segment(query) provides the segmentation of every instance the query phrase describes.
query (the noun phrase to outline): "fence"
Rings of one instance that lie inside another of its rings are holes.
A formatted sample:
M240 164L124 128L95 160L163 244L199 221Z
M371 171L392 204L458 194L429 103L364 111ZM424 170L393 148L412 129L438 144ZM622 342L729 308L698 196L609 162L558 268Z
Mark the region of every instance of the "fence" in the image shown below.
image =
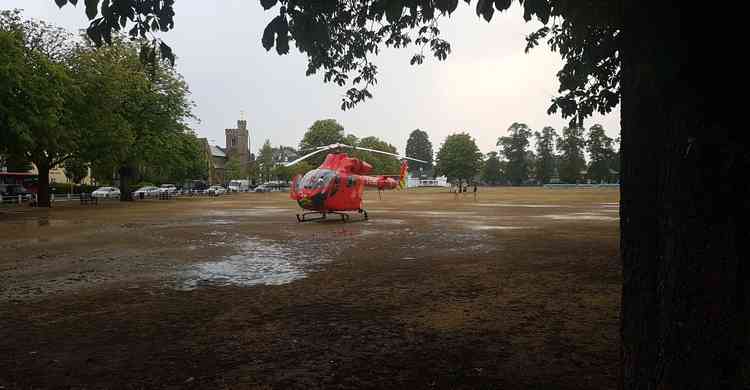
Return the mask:
M543 188L620 188L620 183L594 184L572 184L561 183L557 184L545 184Z
M169 194L161 193L141 198L134 196L133 199L137 201L150 200L166 200L182 198L189 199L189 198L214 197L217 195L202 193L185 193ZM50 203L67 202L80 202L81 204L91 202L90 197L90 193L82 194L50 194ZM0 205L22 205L26 204L33 205L36 199L36 195L31 196L18 195L6 196L0 195ZM96 202L109 201L119 201L119 196L116 198L97 198ZM226 192L223 196L233 194L233 192Z

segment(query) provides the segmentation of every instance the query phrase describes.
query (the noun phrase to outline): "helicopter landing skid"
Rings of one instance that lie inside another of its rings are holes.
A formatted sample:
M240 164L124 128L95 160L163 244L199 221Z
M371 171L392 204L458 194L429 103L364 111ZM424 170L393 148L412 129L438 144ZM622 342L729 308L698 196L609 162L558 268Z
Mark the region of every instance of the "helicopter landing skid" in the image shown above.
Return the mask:
M323 220L326 220L328 214L333 214L337 215L341 217L342 222L347 222L352 218L349 214L341 212L335 212L331 211L327 212L320 212L314 211L312 212L308 212L301 214L297 214L296 216L299 223ZM356 212L363 215L365 221L368 219L368 215L366 211L361 209ZM310 218L306 218L311 215L319 215L318 217Z

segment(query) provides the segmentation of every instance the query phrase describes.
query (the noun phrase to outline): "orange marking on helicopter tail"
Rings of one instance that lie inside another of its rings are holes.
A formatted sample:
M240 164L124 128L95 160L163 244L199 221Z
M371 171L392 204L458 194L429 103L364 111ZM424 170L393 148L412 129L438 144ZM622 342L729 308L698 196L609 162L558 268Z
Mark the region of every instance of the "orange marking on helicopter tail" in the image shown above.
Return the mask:
M408 164L406 160L405 159L402 163L401 168L398 185L398 189L401 190L405 188L406 188L406 183L408 172Z

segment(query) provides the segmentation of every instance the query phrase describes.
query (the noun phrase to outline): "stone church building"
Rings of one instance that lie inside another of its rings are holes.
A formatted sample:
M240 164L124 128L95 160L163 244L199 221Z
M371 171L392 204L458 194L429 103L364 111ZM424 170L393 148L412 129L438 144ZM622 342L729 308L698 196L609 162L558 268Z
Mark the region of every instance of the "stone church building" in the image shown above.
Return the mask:
M217 145L210 145L206 138L200 139L203 143L208 163L208 181L209 185L225 185L228 180L225 178L225 166L230 159L238 159L241 169L241 176L245 178L249 175L250 166L254 160L254 155L250 153L249 132L247 128L247 122L244 118L237 121L237 127L233 128L225 129L225 147L221 147Z

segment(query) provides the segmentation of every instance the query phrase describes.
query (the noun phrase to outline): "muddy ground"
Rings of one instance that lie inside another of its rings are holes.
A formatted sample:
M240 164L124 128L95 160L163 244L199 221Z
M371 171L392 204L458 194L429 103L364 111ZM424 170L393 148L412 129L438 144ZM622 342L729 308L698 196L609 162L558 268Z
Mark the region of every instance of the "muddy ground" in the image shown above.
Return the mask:
M285 194L242 194L215 198L103 203L97 206L58 203L52 210L0 207L0 389L63 388L284 389L288 388L587 389L616 388L618 373L618 323L621 269L618 254L618 192L612 189L480 188L479 200L436 190L387 192L381 201L373 191L365 195L370 221L342 223L337 221L298 224L294 216L298 211Z

